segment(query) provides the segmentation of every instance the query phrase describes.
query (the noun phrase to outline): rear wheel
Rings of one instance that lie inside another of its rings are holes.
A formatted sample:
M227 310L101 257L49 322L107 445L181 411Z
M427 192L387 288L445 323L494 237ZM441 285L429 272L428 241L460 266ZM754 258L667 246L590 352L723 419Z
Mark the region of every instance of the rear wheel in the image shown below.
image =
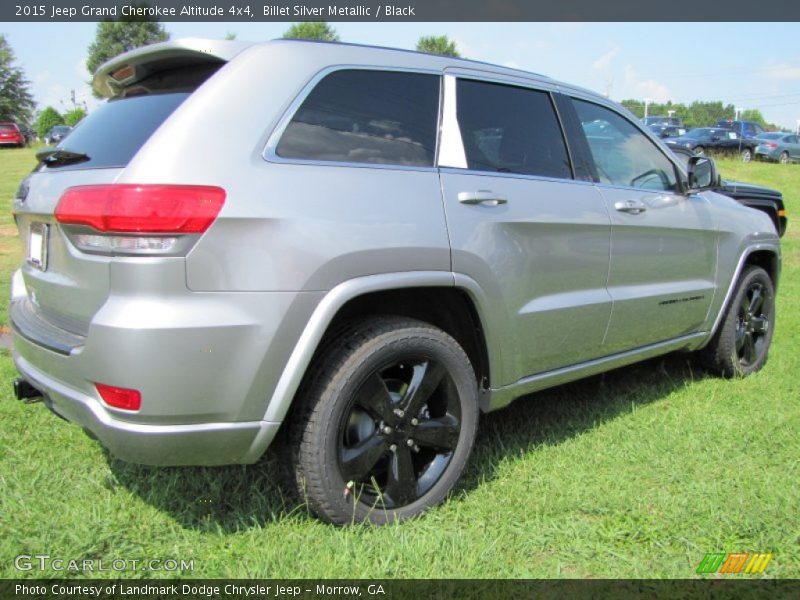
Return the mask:
M779 159L779 163L784 164L788 164L789 162L789 154L785 151L780 154Z
M726 377L745 376L760 369L766 362L773 332L775 316L774 286L767 272L760 267L750 266L743 272L730 303L716 333L707 347L701 351L702 360L709 369Z
M694 154L699 156L703 156L705 153L705 148L702 146L696 146L693 150Z
M295 415L291 427L292 459L296 484L316 516L337 524L366 521L381 524L413 517L442 501L454 486L468 460L475 437L478 418L477 383L469 359L456 341L443 331L419 321L398 317L377 317L356 324L323 351L316 368L301 391L301 413Z

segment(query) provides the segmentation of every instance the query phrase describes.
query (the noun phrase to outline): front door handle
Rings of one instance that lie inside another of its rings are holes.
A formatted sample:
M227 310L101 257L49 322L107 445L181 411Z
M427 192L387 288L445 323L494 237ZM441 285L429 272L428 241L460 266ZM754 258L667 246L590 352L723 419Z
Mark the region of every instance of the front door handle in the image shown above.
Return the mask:
M632 214L639 214L646 211L647 209L646 205L642 202L637 200L626 200L624 201L619 201L614 204L614 206L617 211L624 212Z
M492 207L507 203L507 199L505 196L486 190L477 190L479 191L463 192L458 193L458 201L463 204L472 205L482 205Z

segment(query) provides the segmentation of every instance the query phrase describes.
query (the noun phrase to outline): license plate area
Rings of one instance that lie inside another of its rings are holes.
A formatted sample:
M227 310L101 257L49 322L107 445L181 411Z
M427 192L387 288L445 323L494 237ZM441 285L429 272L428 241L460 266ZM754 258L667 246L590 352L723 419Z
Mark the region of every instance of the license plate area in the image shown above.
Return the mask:
M49 225L42 223L35 222L30 225L28 240L28 251L27 260L31 265L40 270L45 271L47 268L49 233Z

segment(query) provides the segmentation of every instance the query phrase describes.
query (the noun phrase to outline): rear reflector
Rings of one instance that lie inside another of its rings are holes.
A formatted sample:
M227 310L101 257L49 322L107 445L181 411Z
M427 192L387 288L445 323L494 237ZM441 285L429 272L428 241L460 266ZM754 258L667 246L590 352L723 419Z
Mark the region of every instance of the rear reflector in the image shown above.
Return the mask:
M95 383L96 388L104 402L112 407L126 410L137 411L141 408L141 393L137 390L129 389L112 386L99 383Z
M83 225L105 233L136 233L195 234L205 232L217 217L225 201L226 192L221 188L208 186L113 184L74 187L67 189L60 199L55 211L56 220L63 225Z

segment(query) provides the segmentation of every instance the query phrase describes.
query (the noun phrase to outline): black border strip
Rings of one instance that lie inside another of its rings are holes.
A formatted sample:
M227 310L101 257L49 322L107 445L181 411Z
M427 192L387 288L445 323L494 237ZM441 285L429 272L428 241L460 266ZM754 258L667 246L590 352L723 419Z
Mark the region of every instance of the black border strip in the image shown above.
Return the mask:
M155 19L166 22L252 22L291 21L410 22L424 21L437 22L551 22L574 21L615 22L776 22L800 21L800 2L792 0L672 0L666 3L662 0L560 0L556 2L545 2L541 0L227 0L3 0L0 4L0 20L11 22L43 22L98 21L106 19L142 20L125 14L133 6L145 5L157 13Z

